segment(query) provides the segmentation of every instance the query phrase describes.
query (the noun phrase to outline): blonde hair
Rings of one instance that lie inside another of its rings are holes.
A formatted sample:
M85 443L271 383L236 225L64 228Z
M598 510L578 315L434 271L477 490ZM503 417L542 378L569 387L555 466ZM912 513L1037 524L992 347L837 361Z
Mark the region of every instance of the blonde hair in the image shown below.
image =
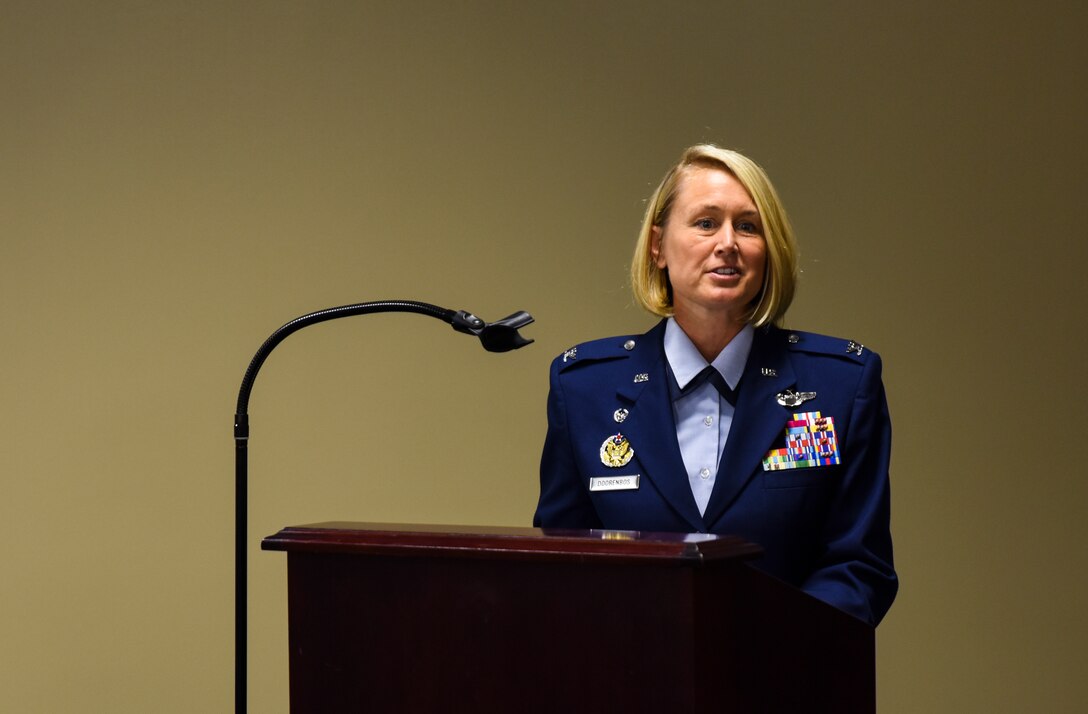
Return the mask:
M771 323L777 324L785 314L793 298L797 279L797 249L791 225L779 198L765 171L756 163L740 153L708 144L701 144L687 148L676 165L670 168L650 198L638 238L631 266L632 289L639 304L651 313L661 316L671 316L673 312L672 292L666 269L659 268L652 252L653 227L664 227L676 198L681 178L689 168L708 168L724 170L736 178L751 196L762 219L767 257L762 289L754 301L747 320L756 327Z

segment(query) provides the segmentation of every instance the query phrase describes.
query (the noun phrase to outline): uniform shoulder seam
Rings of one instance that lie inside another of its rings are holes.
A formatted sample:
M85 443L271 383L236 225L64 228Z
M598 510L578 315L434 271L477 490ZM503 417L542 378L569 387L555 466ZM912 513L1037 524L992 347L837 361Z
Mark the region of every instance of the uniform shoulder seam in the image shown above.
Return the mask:
M785 341L788 349L800 352L824 354L853 360L857 362L863 362L871 351L860 341L798 330L781 330L779 337Z

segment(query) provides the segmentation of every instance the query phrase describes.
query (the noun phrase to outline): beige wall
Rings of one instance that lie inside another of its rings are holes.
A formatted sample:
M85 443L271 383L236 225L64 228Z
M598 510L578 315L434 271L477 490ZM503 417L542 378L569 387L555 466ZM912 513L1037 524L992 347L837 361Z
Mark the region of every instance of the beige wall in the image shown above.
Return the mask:
M232 699L232 414L243 370L261 341L282 322L313 309L369 299L408 297L471 310L491 320L521 307L536 315L531 349L492 356L434 320L383 316L320 326L288 340L264 367L251 402L251 696L254 712L286 712L285 558L256 550L259 539L285 525L330 520L526 525L534 505L548 361L575 341L648 327L627 294L625 266L645 195L683 145L706 139L749 152L775 176L802 240L804 275L790 325L860 340L883 354L895 426L894 525L902 594L878 633L881 712L1083 712L1088 706L1084 677L1087 477L1077 426L1084 390L1084 227L1086 13L1077 3L1028 3L434 2L4 2L0 18L0 710L27 712L228 712Z

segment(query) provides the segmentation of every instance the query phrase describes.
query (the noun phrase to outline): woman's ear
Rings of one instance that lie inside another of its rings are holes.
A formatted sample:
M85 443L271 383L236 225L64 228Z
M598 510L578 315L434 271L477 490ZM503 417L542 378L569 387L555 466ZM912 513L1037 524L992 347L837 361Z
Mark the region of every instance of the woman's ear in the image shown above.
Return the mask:
M659 226L651 226L651 240L650 251L656 265L660 269L666 269L666 264L661 250L662 234L662 228Z

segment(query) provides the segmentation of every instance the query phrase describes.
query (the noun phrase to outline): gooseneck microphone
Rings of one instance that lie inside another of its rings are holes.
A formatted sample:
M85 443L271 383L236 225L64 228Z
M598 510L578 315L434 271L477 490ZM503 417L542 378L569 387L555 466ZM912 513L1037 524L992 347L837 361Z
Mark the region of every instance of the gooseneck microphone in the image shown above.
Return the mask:
M463 310L456 311L421 302L406 300L388 300L360 303L331 308L303 315L281 326L262 344L248 366L239 391L234 427L236 461L235 558L235 705L236 714L244 714L247 709L247 563L246 534L248 526L248 405L253 383L261 367L274 348L290 335L310 325L344 317L385 312L407 312L431 316L452 325L455 331L477 336L487 351L504 352L520 348L534 341L521 336L517 330L534 322L533 316L522 310L490 324Z

